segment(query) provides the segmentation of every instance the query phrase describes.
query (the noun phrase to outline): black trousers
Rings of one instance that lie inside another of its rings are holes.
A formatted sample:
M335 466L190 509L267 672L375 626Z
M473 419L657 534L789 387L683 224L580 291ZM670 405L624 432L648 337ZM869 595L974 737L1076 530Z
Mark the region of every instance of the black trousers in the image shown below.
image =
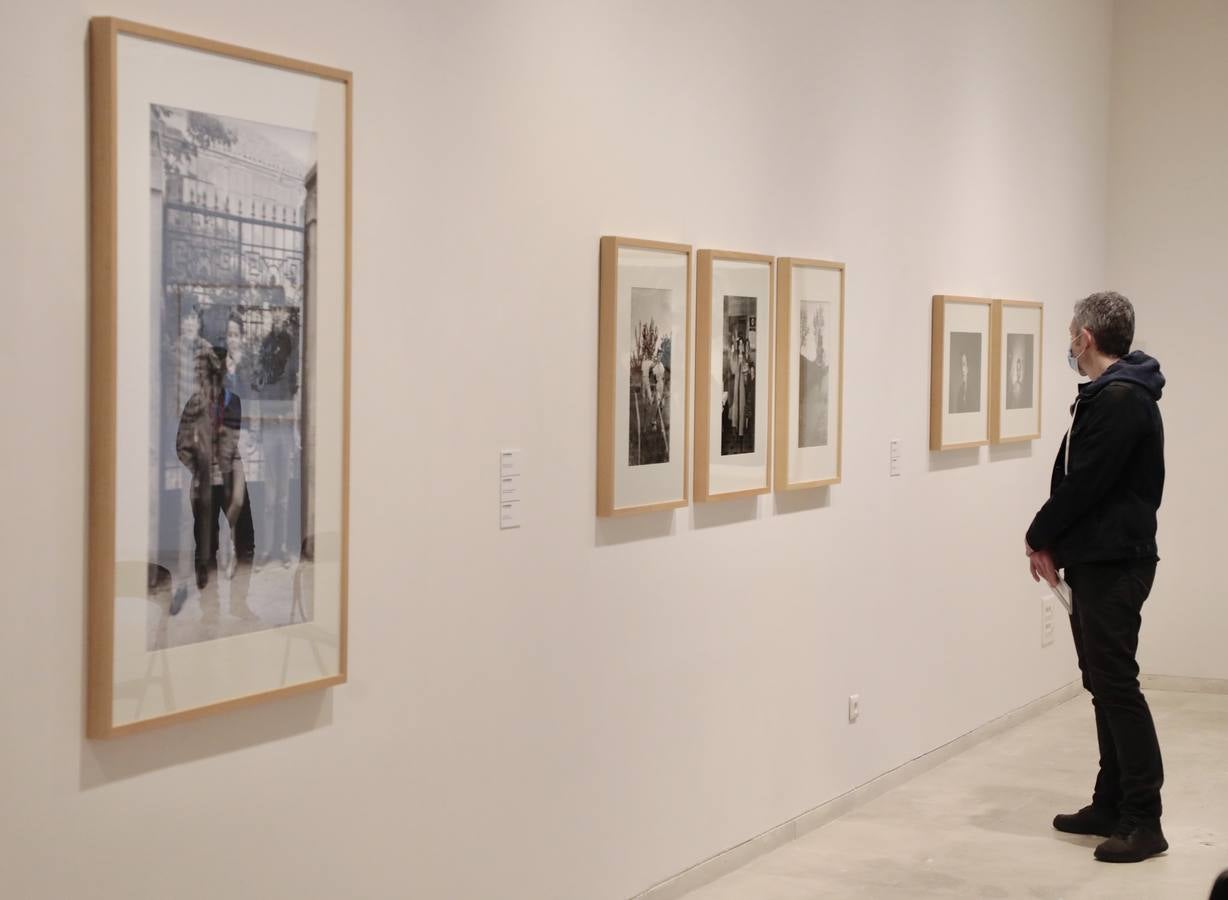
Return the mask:
M1075 596L1071 625L1084 687L1092 694L1099 746L1100 762L1092 804L1136 821L1158 821L1162 813L1160 792L1163 782L1162 757L1152 715L1139 686L1136 657L1141 621L1141 607L1151 592L1156 570L1155 560L1069 566L1065 574Z
M228 485L215 485L202 497L193 497L191 502L194 521L195 553L195 564L198 570L215 565L219 539L220 525L219 516L224 513L232 488ZM251 561L254 555L255 545L254 524L251 510L249 493L244 490L244 499L234 533L236 558L240 561Z

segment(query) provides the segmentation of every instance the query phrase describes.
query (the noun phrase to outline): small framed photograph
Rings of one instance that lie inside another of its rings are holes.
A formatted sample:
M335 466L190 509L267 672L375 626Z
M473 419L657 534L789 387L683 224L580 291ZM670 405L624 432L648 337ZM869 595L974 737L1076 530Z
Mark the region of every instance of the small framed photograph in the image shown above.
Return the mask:
M260 700L341 684L346 677L350 273L351 77L347 72L111 18L91 20L91 363L88 736L111 737Z
M1032 441L1041 437L1043 350L1043 303L1029 301L995 300L993 307L992 395L994 399L991 409L991 441L996 444Z
M798 258L780 258L777 263L777 360L775 490L780 491L817 488L840 483L842 466L843 348L844 344L844 263Z
M678 244L609 236L602 238L600 248L597 515L606 517L673 509L688 504L690 439L688 390L691 246Z
M933 297L931 397L931 451L943 451L976 447L989 443L991 394L990 387L993 300L940 295Z
M696 446L695 495L697 502L752 496L770 491L772 395L774 357L773 302L775 260L772 256L701 249L698 255L696 329Z

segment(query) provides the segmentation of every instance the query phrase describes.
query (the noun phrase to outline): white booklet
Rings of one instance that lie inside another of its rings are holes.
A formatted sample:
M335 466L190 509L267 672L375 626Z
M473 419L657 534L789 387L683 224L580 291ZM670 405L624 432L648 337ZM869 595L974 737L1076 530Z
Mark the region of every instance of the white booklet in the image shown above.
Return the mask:
M1064 578L1059 578L1057 585L1051 587L1053 594L1061 603L1069 616L1073 614L1073 592L1069 585Z

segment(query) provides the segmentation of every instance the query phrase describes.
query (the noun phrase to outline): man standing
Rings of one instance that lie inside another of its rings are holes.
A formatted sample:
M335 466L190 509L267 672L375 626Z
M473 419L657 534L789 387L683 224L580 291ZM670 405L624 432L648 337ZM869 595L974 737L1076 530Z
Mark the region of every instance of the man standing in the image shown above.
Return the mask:
M1053 827L1067 833L1100 835L1109 838L1095 849L1095 859L1108 862L1138 862L1169 848L1160 827L1163 766L1152 714L1139 686L1136 657L1143 604L1151 590L1158 562L1156 532L1165 474L1163 424L1157 404L1166 383L1157 361L1140 352L1131 352L1136 318L1131 302L1118 293L1106 292L1091 295L1075 305L1068 363L1090 381L1079 386L1071 428L1061 446L1053 472L1050 499L1037 514L1026 536L1032 577L1056 584L1062 567L1074 598L1071 625L1084 687L1092 694L1101 761L1091 804L1073 814L1056 816Z
M962 353L960 366L961 378L957 391L955 407L951 412L958 413L975 412L970 401L969 380L969 363L967 353Z
M245 477L244 458L252 455L254 448L250 429L242 427L242 402L250 398L251 366L244 348L244 323L238 312L232 312L227 321L226 348L226 370L223 381L226 409L231 409L232 400L240 420L236 428L238 452L227 485L227 508L232 498L239 504L237 516L228 516L231 525L233 544L227 574L233 578L238 563L250 567L255 559L255 537L250 495Z

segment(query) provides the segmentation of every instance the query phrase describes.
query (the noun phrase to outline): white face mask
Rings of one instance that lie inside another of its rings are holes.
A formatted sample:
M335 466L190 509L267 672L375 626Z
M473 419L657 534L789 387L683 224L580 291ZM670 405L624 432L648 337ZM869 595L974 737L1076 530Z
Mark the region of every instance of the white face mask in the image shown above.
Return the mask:
M1068 363L1071 369L1078 375L1083 376L1084 374L1079 367L1079 360L1086 352L1086 346L1083 351L1076 355L1073 350L1074 342L1078 340L1076 336L1068 349Z

